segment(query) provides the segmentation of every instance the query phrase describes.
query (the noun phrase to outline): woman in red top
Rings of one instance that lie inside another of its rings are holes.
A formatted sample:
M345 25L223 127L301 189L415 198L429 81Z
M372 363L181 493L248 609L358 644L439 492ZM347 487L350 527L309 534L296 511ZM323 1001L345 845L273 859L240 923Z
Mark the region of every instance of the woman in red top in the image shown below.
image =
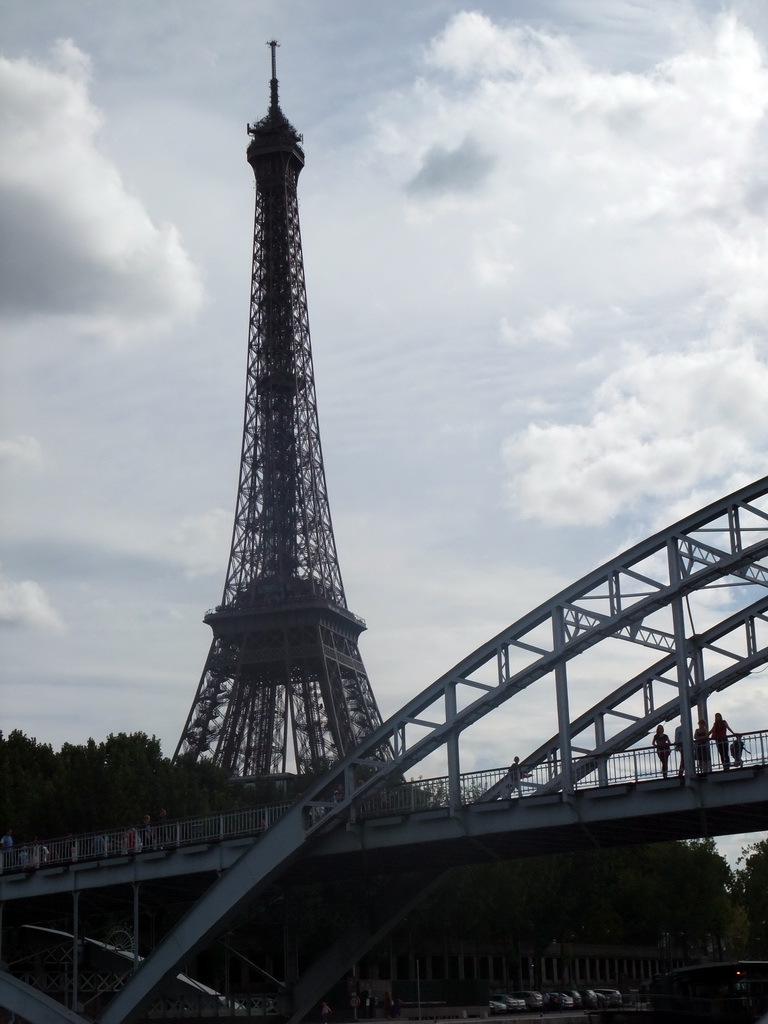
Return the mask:
M726 720L723 719L721 713L716 713L713 725L709 733L710 738L714 740L716 744L723 769L726 770L730 769L730 762L727 736L729 732L733 735L736 735L730 728Z

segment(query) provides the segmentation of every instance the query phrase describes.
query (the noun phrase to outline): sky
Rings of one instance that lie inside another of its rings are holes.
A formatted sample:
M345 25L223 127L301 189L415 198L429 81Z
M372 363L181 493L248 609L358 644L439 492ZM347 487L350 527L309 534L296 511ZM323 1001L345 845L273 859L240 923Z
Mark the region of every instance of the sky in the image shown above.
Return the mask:
M349 608L368 622L359 646L384 718L504 627L631 544L768 471L768 9L758 0L484 0L465 6L452 0L258 0L123 0L0 0L0 360L0 634L2 644L0 725L58 747L123 731L156 734L167 756L176 748L211 642L201 616L221 600L236 496L245 376L253 205L246 126L268 110L270 39L276 38L281 107L304 138L306 165L299 181L300 211L323 452L337 546ZM536 715L521 714L467 756L465 768L496 766L547 738ZM763 681L754 678L719 695L718 706L736 728L768 727Z

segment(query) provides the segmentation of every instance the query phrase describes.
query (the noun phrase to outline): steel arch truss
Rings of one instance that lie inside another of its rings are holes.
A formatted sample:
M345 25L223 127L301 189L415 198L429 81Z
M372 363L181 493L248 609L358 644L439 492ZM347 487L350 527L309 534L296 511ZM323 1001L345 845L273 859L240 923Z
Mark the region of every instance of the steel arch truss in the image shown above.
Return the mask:
M680 716L683 725L684 761L693 770L691 719L683 713L695 705L704 717L707 698L768 663L768 594L723 620L702 634L688 637L682 653L675 650L617 688L588 711L569 722L570 751L573 757L571 781L574 785L604 764L607 757L636 745L657 725ZM541 793L556 792L566 787L559 733L526 757L525 764L532 767L546 763L551 769L551 780L534 788ZM623 708L635 695L641 695L645 713L641 717ZM605 722L608 718L630 723L607 739ZM504 791L506 784L503 780L485 794L485 799L494 799ZM681 696L679 674L681 667L684 673Z
M690 765L690 711L695 706L703 708L708 694L734 683L768 661L768 605L768 478L763 478L701 510L622 553L537 608L485 644L409 702L339 766L346 778L347 803L356 804L389 777L401 775L441 746L445 746L452 803L459 807L460 735L467 728L547 674L555 680L559 732L525 759L527 765L550 759L558 765L555 777L547 788L570 792L577 782L573 766L574 755L600 755L632 747L659 722L681 715L686 733L687 761ZM605 641L621 641L664 653L661 658L572 720L569 713L568 667L579 656ZM727 587L727 615L715 608L711 595L705 599L706 628L699 631L691 616L691 598ZM383 742L396 754L392 763L383 766L375 754ZM626 723L619 733L606 737L606 718ZM623 704L641 693L643 712L625 710ZM359 775L361 766L369 770L361 786Z

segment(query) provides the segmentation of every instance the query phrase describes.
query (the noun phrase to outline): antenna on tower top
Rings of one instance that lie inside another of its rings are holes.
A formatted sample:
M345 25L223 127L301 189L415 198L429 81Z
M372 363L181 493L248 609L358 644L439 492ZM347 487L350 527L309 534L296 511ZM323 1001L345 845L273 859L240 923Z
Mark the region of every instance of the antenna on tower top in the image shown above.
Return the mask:
M278 84L276 72L276 48L280 45L278 41L273 39L267 43L271 49L271 67L272 75L270 85L270 104L272 109L275 110L279 107L278 98Z

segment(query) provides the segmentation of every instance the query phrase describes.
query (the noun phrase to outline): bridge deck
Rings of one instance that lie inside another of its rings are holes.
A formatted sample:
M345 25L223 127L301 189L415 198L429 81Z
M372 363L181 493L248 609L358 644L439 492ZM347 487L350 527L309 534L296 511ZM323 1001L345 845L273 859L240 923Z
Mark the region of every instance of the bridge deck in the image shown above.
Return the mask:
M466 812L495 814L502 807L519 815L516 838L518 857L552 852L552 836L544 837L555 824L558 828L577 823L545 807L590 805L588 846L611 845L601 840L602 819L625 818L621 805L629 811L623 823L627 843L644 843L662 838L685 839L698 836L746 833L764 828L767 820L763 811L750 800L746 805L737 797L743 786L768 764L768 729L743 735L746 749L740 765L724 772L711 749L709 772L691 777L679 776L677 755L673 753L665 775L652 746L614 753L597 764L594 758L573 759L577 784L572 795L552 790L551 781L559 772L559 765L540 764L513 784L507 767L462 774L460 788L461 810L450 809L448 778L439 778L389 785L372 794L352 814L357 826L369 824L372 832L391 821L418 820L441 810L456 819ZM0 899L19 898L18 888L5 886L6 879L38 875L53 880L55 868L83 872L79 880L87 887L99 884L93 870L118 872L118 868L138 862L146 866L141 877L166 876L167 853L178 850L186 856L175 861L174 870L182 874L196 873L196 854L221 846L221 862L207 864L203 871L222 871L238 854L238 845L258 838L284 815L290 805L284 803L170 821L138 828L131 826L37 841L0 851ZM700 796L683 802L661 799L652 811L653 822L631 811L628 797L639 785L645 793L680 788ZM711 809L701 797L710 781L732 787L734 803ZM706 832L698 831L702 811L707 811ZM319 805L315 812L322 819L323 808ZM678 823L668 813L672 806ZM502 826L499 833L506 834L509 827Z
M768 773L761 764L686 780L671 777L582 790L570 795L544 794L477 802L452 810L444 805L410 812L379 811L355 822L343 817L329 822L328 832L314 835L309 850L285 870L284 885L300 885L357 876L444 869L485 860L524 858L556 852L575 852L604 847L758 831L768 825ZM81 860L11 871L0 876L0 895L7 925L34 917L42 920L70 913L72 893L95 900L107 889L111 900L130 907L133 883L141 882L144 899L158 898L166 905L191 903L262 837L263 829L225 839L213 835L197 842Z

